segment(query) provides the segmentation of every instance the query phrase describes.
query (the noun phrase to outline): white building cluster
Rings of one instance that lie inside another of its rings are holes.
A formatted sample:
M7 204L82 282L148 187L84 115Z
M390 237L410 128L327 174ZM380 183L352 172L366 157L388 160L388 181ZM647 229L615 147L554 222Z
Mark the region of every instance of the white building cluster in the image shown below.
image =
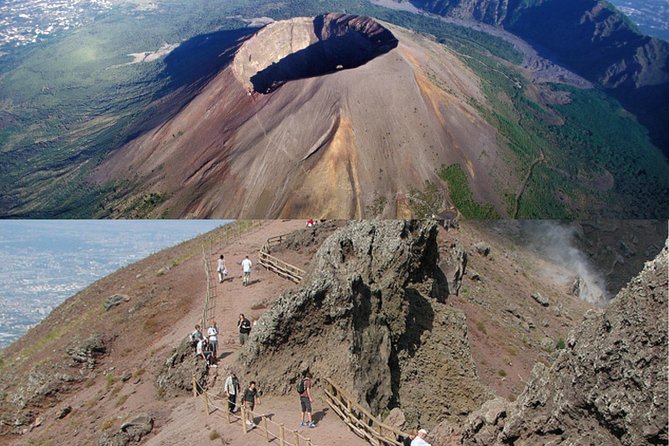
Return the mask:
M41 41L44 37L59 31L66 31L81 26L87 15L96 14L111 7L113 3L109 0L8 0L0 3L0 50L8 46L20 46Z

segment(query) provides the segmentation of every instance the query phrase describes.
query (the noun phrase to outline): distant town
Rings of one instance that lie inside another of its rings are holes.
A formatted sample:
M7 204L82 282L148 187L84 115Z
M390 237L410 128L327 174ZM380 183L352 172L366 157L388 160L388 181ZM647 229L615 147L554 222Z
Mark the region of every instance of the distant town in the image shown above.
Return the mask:
M60 31L66 31L80 27L84 22L87 15L112 8L112 2L108 0L7 0L0 3L0 52L9 47L16 47L42 41L45 37Z

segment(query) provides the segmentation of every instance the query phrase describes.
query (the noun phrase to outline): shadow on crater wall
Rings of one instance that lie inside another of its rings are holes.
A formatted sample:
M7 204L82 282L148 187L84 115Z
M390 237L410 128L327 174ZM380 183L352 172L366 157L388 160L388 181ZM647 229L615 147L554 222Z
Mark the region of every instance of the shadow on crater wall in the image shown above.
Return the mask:
M329 20L329 16L319 16L314 19L314 31L319 40L307 47L289 55L252 76L250 80L255 91L261 93L270 93L288 81L330 74L340 70L355 68L363 65L378 56L386 53L397 47L398 42L391 32L369 19L362 19L356 16L347 16L343 21Z

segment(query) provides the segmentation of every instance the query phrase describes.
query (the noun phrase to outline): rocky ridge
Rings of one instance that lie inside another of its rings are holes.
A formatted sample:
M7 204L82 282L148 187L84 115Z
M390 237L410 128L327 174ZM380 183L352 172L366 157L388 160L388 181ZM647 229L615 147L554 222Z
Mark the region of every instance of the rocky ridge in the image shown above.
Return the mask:
M667 444L667 431L667 280L669 244L664 249L653 261L647 262L642 272L622 290L603 313L590 312L581 326L570 333L566 348L550 368L540 363L534 367L531 380L516 402L509 403L499 399L484 405L482 409L471 416L464 430L462 441L464 445L517 445L546 444L557 445L580 444L635 445Z
M260 319L251 337L251 342L241 355L242 364L270 391L289 392L303 370L309 370L317 377L330 377L375 413L400 406L410 422L451 419L455 420L479 406L490 395L478 379L469 348L465 315L445 303L449 285L438 267L437 226L424 222L382 221L352 224L337 232L325 241L316 255L311 272L298 290L285 293Z

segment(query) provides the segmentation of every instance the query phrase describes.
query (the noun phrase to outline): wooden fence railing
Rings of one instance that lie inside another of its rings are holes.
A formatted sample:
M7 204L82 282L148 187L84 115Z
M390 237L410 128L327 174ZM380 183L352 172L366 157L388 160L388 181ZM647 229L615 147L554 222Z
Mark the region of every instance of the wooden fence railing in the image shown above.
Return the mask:
M328 404L333 410L349 427L354 433L376 446L402 446L401 442L396 439L400 436L406 438L408 434L385 424L380 421L367 410L358 404L356 400L331 380L327 378L324 381L324 391L326 395Z
M249 433L252 429L259 429L260 435L264 438L266 445L275 444L282 446L317 446L311 439L300 434L299 432L286 428L284 423L279 423L275 422L265 415L256 413L248 410L242 405L239 415L230 413L227 399L222 397L209 395L207 391L199 385L194 375L192 376L193 394L195 398L201 396L207 416L215 415L225 419L229 425L236 424L241 424L242 429L245 434ZM253 427L247 425L246 420L253 420Z
M278 258L271 255L272 247L282 242L285 236L283 235L268 238L259 253L259 261L260 265L282 277L292 281L295 283L300 283L304 277L305 271Z
M217 287L215 283L216 279L210 260L214 254L214 243L225 244L247 232L262 225L264 221L254 220L244 220L234 222L224 226L221 231L215 233L202 243L202 257L204 266L206 285L205 298L201 321L201 326L206 328L210 326L215 316L215 311Z

